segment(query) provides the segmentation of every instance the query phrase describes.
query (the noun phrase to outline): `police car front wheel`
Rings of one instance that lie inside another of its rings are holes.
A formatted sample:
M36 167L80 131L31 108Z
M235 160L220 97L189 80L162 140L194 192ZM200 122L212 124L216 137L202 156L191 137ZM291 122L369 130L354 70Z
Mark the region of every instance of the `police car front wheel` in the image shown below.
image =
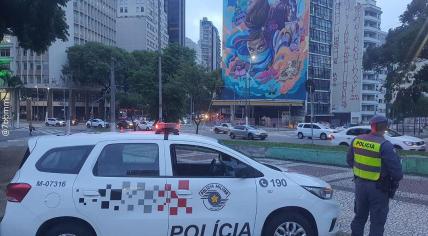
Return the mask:
M46 236L96 236L89 228L84 225L72 223L59 223L48 229L41 235Z
M303 216L299 214L288 214L290 215L276 216L271 219L263 236L312 236L316 235L314 228L308 219Z

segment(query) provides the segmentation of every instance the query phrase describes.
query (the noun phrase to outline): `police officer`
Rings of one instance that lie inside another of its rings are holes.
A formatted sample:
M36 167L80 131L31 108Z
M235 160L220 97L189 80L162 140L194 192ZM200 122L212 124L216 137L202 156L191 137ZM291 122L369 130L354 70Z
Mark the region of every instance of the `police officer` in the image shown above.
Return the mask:
M389 199L395 191L392 186L398 187L398 183L403 176L400 158L395 152L391 143L383 137L388 128L388 120L382 116L375 116L370 120L371 130L371 134L360 135L354 139L347 155L347 161L349 166L353 168L353 172L355 177L355 216L351 224L352 236L363 236L365 225L370 213L370 236L382 236L384 232L384 227L389 209Z

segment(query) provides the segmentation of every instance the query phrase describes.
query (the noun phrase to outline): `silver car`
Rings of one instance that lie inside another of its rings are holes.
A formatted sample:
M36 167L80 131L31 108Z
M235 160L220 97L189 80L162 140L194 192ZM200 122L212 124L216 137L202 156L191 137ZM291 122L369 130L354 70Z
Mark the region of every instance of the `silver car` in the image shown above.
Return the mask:
M267 132L262 129L256 128L258 127L244 125L240 125L232 128L229 132L229 136L233 139L240 137L242 138L251 140L256 139L264 140L266 139L268 135Z

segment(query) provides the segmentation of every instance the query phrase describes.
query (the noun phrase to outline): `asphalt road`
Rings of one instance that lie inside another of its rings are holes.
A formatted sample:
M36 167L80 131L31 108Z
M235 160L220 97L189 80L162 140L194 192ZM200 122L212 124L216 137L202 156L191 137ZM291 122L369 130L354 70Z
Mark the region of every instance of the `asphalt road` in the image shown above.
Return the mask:
M405 176L395 199L390 204L390 214L386 226L386 231L385 235L395 236L406 235L420 236L425 235L428 230L427 217L428 219L428 178L411 176ZM348 235L350 228L349 226L353 216L353 190L352 173L350 169L344 168L286 161L266 159L260 160L292 171L314 176L322 179L330 183L335 191L334 197L340 205L341 209L341 214L338 222L340 226L341 233L338 235ZM25 142L19 141L13 142L0 142L9 144L6 146L0 146L0 218L4 213L4 207L6 202L5 195L5 187L16 171L23 155L25 151Z

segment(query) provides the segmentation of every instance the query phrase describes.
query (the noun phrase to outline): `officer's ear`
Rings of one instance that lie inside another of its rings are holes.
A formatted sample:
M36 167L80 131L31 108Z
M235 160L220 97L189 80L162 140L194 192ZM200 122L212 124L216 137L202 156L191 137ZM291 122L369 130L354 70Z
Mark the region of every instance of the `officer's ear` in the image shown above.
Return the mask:
M373 132L377 132L377 125L373 123L372 125L371 123L371 129Z

